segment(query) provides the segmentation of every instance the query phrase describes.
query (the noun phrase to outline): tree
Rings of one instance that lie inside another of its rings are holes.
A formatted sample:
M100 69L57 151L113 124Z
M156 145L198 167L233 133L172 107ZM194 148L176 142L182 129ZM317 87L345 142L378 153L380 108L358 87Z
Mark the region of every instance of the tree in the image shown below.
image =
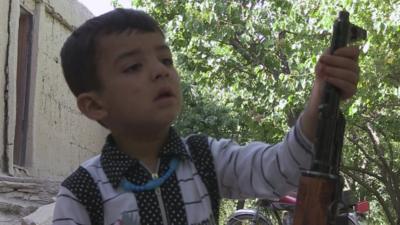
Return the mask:
M400 137L397 131L400 126L400 81L399 77L400 63L399 57L400 33L400 1L380 0L343 0L335 2L319 0L300 1L288 0L234 0L230 1L194 0L156 0L150 1L136 0L132 3L134 7L143 7L160 22L167 34L167 38L175 54L177 66L182 76L187 106L177 124L184 132L205 132L217 137L230 136L241 142L245 142L255 139L270 142L278 142L304 106L312 85L314 68L318 56L329 43L332 24L342 6L350 12L352 22L368 30L368 40L362 44L364 54L360 58L361 76L358 92L355 99L342 105L347 121L342 172L346 175L348 186L357 191L358 198L371 201L372 207L371 221L377 224L400 224L400 196L399 155Z

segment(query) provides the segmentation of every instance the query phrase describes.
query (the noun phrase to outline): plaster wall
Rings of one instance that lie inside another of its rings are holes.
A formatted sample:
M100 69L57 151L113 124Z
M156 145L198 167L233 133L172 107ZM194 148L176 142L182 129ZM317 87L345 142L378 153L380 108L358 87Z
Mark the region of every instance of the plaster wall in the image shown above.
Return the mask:
M5 73L6 73L5 69L6 65L5 65L7 57L6 55L8 42L8 36L7 31L8 19L2 19L0 22L0 75L1 73L0 80L0 171L4 170L5 163L3 159L5 154L4 149L3 133L4 125L4 93L6 79L5 81ZM0 14L4 18L8 18L8 14L9 2L5 1L0 1Z
M3 76L0 76L0 150L0 161L1 171L8 171L12 170L12 152L13 144L10 140L10 134L9 136L10 128L15 122L15 117L10 115L15 115L15 79L17 60L17 53L15 49L17 48L17 38L18 36L16 27L18 27L19 9L19 2L7 0L7 1L0 1L0 13L5 19L0 21L0 72Z
M25 169L33 176L42 177L52 177L58 179L62 179L78 167L80 163L99 152L104 141L106 130L96 123L84 117L77 108L74 97L67 87L62 72L59 54L62 45L73 29L81 24L87 19L93 16L87 9L75 0L9 0L0 2L0 15L10 15L9 20L0 20L0 72L6 75L0 77L0 115L4 115L0 120L0 153L3 157L0 164L4 173L12 175L15 171L13 164L13 144L15 135L16 83L18 22L21 6L32 14L34 19L33 26L32 53L30 81L27 150ZM8 66L8 74L5 74L5 67ZM8 7L11 2L11 12Z

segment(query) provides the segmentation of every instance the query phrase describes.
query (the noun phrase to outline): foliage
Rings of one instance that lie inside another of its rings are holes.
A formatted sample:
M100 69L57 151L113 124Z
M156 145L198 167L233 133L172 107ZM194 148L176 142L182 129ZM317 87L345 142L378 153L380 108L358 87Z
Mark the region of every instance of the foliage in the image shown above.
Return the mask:
M346 138L344 147L343 170L349 188L355 190L359 199L368 199L372 207L370 224L400 224L400 164L400 139L398 131L400 124L400 47L400 2L388 0L342 0L338 1L316 0L303 1L287 0L236 0L228 1L206 0L154 0L150 1L134 0L132 6L144 8L159 21L166 31L167 38L175 54L175 62L182 76L186 106L177 125L184 134L195 132L204 132L217 137L231 137L241 142L246 142L255 139L270 142L279 141L305 105L312 84L314 67L318 57L329 44L332 24L339 10L343 7L350 12L352 22L368 30L368 39L362 46L363 54L360 60L361 76L358 93L352 101L344 103L342 108L347 118Z

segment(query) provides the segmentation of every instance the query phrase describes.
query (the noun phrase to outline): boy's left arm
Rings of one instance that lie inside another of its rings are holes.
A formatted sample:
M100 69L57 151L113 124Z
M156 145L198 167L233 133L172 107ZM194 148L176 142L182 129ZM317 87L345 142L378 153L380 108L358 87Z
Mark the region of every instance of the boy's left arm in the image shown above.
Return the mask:
M358 57L360 52L358 47L353 46L351 47L346 47L337 49L333 55L327 53L328 51L321 56L315 68L315 75L316 75L313 88L307 106L303 112L301 119L301 128L306 137L314 143L317 126L318 118L318 108L322 98L324 86L327 81L338 89L342 100L351 98L356 92L359 75Z

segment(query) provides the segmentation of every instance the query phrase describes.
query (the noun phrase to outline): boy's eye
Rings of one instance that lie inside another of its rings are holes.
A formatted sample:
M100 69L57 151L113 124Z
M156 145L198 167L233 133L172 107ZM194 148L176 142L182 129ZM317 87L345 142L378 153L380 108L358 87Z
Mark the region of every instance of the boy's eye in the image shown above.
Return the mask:
M134 64L132 65L131 65L123 70L124 74L125 73L135 72L139 70L142 66L141 64Z
M172 58L164 58L163 60L162 58L162 63L167 66L172 66L173 65L173 61Z

